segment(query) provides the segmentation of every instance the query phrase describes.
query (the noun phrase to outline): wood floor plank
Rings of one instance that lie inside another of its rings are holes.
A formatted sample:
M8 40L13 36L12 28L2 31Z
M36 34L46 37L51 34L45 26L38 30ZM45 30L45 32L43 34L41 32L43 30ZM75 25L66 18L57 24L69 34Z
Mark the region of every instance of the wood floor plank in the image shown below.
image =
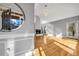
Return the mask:
M38 48L40 52L41 53L39 54L36 54L40 56L40 55L41 54L42 57L42 55L45 56L79 56L79 41L74 39L68 38L59 38L52 36L43 36L45 37L41 36L36 36L35 39L35 48ZM41 46L42 52L40 49Z

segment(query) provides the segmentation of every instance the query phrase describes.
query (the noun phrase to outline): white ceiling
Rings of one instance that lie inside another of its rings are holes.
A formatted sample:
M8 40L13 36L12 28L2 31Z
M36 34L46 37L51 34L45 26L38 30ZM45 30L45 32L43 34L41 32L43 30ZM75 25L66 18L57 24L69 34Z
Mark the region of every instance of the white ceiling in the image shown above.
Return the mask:
M58 21L58 20L66 18L75 16L79 15L79 3L39 3L35 4L35 16L39 16L42 22L43 23L47 23L53 21ZM44 6L47 5L47 7Z

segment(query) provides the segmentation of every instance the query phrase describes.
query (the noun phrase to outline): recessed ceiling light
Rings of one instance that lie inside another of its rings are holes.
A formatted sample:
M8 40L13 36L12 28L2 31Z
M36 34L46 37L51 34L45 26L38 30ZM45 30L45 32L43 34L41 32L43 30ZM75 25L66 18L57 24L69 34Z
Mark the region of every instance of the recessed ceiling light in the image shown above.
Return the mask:
M44 7L47 7L47 5L44 5Z

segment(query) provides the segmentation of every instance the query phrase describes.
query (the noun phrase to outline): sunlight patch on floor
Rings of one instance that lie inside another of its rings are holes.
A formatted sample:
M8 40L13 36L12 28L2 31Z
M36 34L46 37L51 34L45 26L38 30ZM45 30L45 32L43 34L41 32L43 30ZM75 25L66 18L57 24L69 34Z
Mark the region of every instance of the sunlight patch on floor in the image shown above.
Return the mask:
M44 36L44 41L43 39L44 44L47 44L47 38L48 37Z
M54 44L55 44L59 47L63 49L69 53L73 55L75 52L74 52L76 49L76 47L77 43L75 46L73 50L71 47L69 48L63 45L58 43L59 42L54 42Z
M40 52L38 48L37 48L35 49L34 50L32 54L34 55L32 56L40 56Z
M46 55L42 47L40 47L35 49L34 48L33 55L34 56L46 56Z

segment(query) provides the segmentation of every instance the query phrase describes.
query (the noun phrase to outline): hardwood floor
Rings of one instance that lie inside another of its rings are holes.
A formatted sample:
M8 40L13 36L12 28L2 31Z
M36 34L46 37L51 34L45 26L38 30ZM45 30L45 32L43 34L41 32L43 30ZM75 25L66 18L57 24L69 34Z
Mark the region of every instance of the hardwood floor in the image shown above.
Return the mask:
M33 53L33 56L79 56L79 40L69 38L63 37L64 38L59 38L52 36L46 36L48 35L42 36L43 35L39 36L36 36L35 39L35 49Z

